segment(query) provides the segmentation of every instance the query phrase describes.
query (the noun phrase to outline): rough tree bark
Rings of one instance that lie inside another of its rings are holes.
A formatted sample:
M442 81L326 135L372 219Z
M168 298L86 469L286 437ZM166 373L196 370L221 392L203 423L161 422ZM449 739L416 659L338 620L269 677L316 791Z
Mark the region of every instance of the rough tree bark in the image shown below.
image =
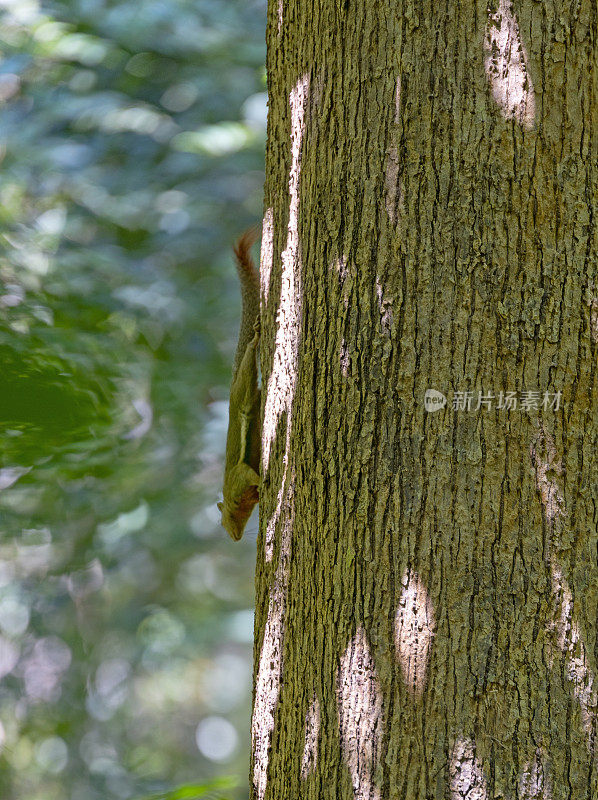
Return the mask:
M598 135L597 0L490 0L443 2L403 0L270 0L267 37L270 106L261 269L264 424L260 532L257 558L252 799L550 800L598 798L596 753L598 564L597 410L598 296L596 215Z

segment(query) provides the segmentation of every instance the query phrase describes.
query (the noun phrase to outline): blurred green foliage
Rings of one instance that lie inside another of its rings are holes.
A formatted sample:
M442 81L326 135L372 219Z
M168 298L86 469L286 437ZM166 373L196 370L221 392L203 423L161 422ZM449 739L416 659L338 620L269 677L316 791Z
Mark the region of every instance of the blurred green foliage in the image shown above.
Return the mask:
M233 0L148 0L144 2L0 0L0 519L0 796L5 800L110 800L152 795L162 798L247 797L255 520L237 546L220 527L215 505L221 482L229 378L240 307L230 248L233 238L261 217L266 104L264 77L264 3ZM237 776L236 782L209 783L221 775Z
M235 785L235 781L228 778L219 778L204 784L190 784L178 787L171 791L144 798L140 798L137 800L220 800L224 797L223 792L232 789Z

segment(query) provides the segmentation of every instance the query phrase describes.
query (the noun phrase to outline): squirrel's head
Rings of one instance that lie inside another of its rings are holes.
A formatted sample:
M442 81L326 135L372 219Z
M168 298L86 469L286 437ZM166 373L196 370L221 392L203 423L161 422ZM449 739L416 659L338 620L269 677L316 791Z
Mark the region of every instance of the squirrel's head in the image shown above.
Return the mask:
M224 502L217 503L222 515L221 524L227 531L234 541L239 541L242 537L245 525L247 520L239 520L237 511L237 516Z

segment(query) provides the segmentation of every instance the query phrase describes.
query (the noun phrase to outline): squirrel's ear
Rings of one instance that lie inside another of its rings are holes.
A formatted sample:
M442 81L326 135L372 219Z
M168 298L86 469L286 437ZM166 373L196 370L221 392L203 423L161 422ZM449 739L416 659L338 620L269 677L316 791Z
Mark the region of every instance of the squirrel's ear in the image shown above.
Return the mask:
M224 508L224 506L222 502L218 502L217 505L218 508L221 513L223 512Z

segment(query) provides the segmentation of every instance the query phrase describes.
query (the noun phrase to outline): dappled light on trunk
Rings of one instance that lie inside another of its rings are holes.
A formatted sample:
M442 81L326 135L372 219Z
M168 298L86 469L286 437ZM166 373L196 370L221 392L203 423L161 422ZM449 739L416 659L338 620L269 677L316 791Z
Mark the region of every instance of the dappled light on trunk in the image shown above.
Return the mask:
M274 233L273 212L273 208L268 208L264 216L262 226L262 237L260 255L260 271L261 297L262 307L268 302L272 267L273 261Z
M318 741L320 725L320 704L315 694L306 713L305 724L305 741L301 769L301 778L306 779L311 772L315 769L317 763L318 747Z
M282 527L281 550L273 584L270 591L267 620L260 655L255 691L254 707L251 726L252 736L253 781L258 800L263 800L266 790L271 739L274 728L275 713L279 700L283 666L283 645L285 625L284 620L286 608L289 571L289 559L293 520L292 508L290 507Z
M500 108L505 119L514 119L527 129L531 129L534 125L535 107L535 98L525 50L521 40L518 23L515 16L511 0L499 0L497 10L489 14L484 41L486 74L491 86L492 96Z
M519 792L521 800L552 800L552 795L550 779L546 769L545 759L542 757L542 753L538 750L531 764L528 763L524 765L519 785Z
M424 689L426 680L431 648L435 630L434 610L426 588L416 572L407 571L403 577L403 586L400 603L395 615L395 640L397 655L401 667L404 683L413 694L420 694Z
M573 694L579 705L582 723L587 739L588 748L593 752L595 744L596 726L596 717L598 698L594 685L594 676L589 666L585 643L581 637L579 626L573 616L574 605L571 591L558 566L552 566L552 590L556 603L558 617L556 629L557 644L564 660L565 673L572 687Z
M287 445L284 453L288 453L291 424L289 419L296 385L302 302L302 293L300 267L301 259L298 227L299 201L299 185L301 162L301 150L305 125L306 107L309 89L309 76L300 79L290 95L291 119L291 165L289 179L289 193L290 197L287 245L281 256L282 268L280 303L277 315L275 349L272 368L269 378L264 412L262 464L264 475L268 469L271 449L281 417L287 412Z
M383 718L383 701L374 663L369 647L364 627L360 626L341 659L337 689L340 732L344 758L350 772L354 790L355 800L380 800L381 795L374 782L374 776L382 734Z
M450 765L450 780L451 800L490 800L483 769L476 756L475 744L471 739L459 738L453 748Z

